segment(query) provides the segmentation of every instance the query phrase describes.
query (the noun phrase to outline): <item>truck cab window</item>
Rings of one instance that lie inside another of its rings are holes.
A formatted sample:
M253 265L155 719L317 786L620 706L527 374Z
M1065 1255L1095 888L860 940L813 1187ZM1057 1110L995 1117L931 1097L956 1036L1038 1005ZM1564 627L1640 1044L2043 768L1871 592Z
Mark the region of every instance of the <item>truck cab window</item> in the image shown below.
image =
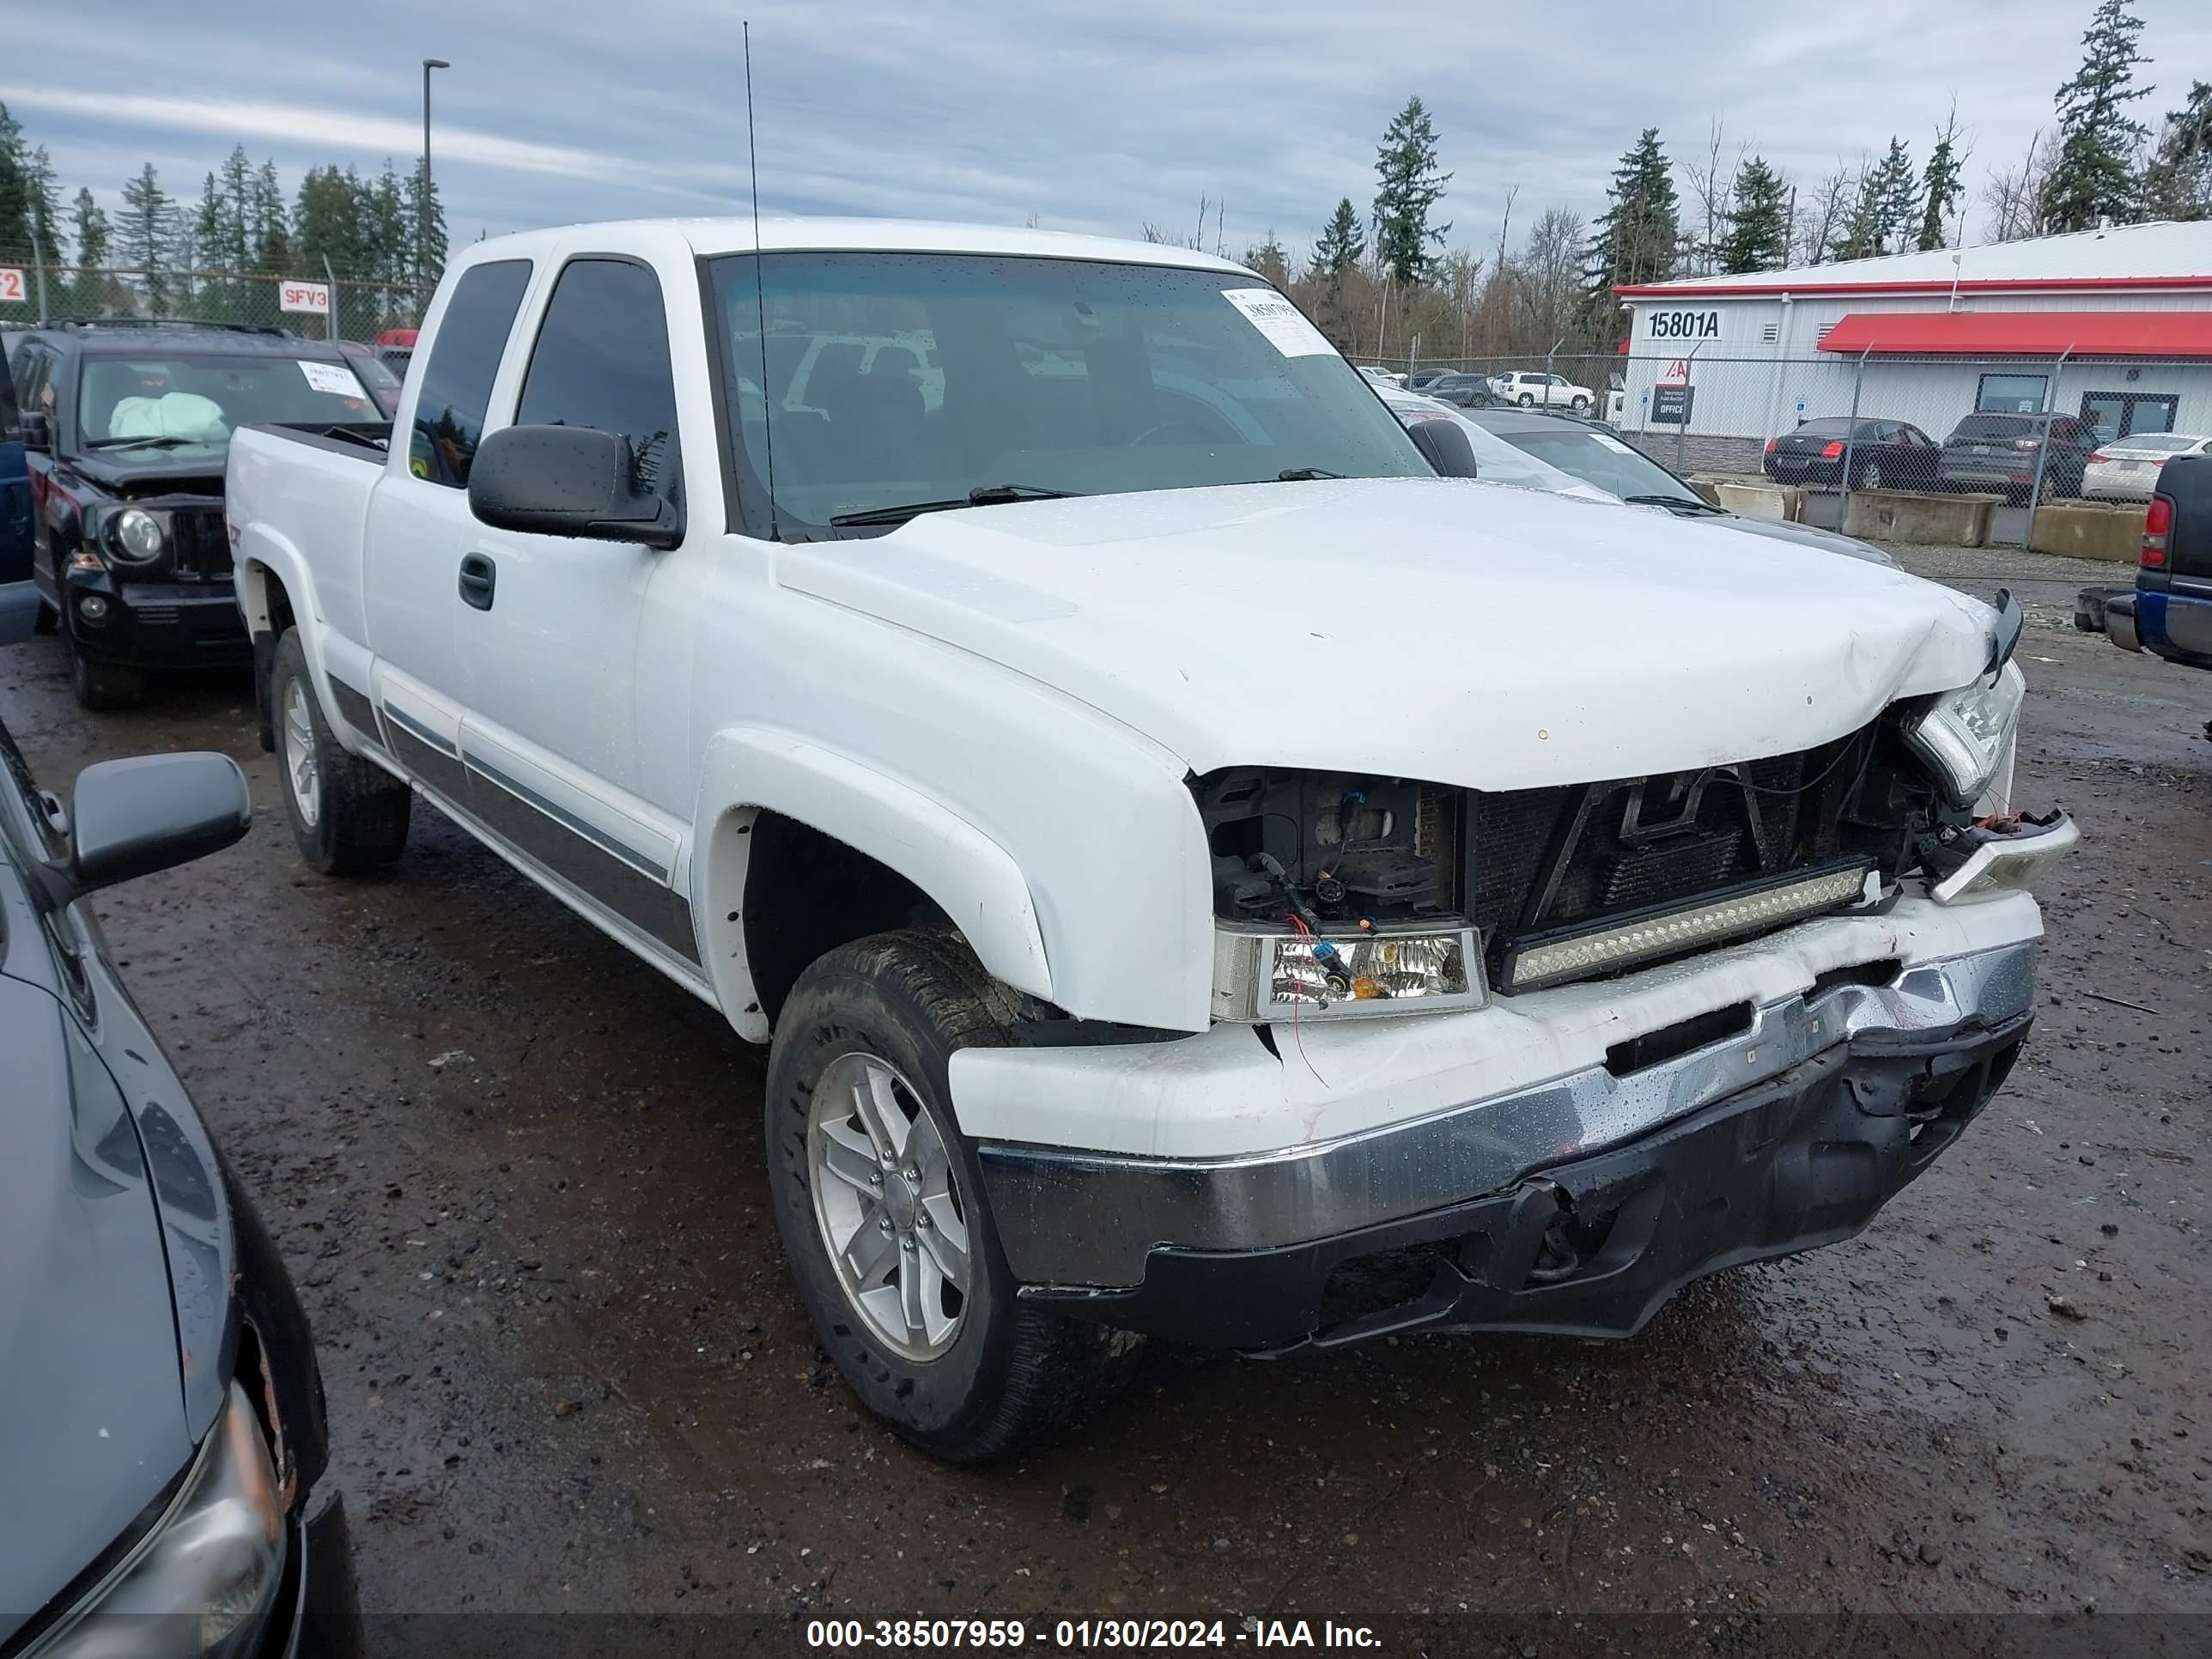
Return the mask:
M586 258L572 261L560 273L534 348L516 416L517 424L568 424L617 433L629 442L641 487L660 489L676 428L676 400L662 296L658 280L647 267L625 260Z
M453 488L465 488L486 417L493 382L532 267L528 260L505 260L475 265L461 277L448 303L427 365L416 407L410 452L410 468L416 477Z

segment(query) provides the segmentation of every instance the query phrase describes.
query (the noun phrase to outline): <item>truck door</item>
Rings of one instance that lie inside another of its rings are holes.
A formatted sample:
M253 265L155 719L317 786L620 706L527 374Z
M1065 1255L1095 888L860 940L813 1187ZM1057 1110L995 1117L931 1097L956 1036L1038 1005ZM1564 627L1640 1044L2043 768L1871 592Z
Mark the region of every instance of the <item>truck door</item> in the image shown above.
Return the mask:
M456 643L465 687L464 752L472 812L600 909L696 970L697 956L678 865L684 826L641 799L637 735L640 632L647 591L665 562L685 554L631 544L497 530L471 520L462 552ZM584 252L568 258L554 277L520 378L514 424L585 426L620 434L629 445L640 485L678 491L680 435L664 295L653 268L631 257ZM687 711L673 708L653 717L681 721Z
M475 522L465 494L470 468L487 422L501 364L532 280L532 262L514 259L483 263L464 272L446 303L407 426L395 428L393 461L371 496L362 580L369 647L374 657L374 696L392 750L421 781L457 806L466 804L458 739L465 691L457 647L458 569Z

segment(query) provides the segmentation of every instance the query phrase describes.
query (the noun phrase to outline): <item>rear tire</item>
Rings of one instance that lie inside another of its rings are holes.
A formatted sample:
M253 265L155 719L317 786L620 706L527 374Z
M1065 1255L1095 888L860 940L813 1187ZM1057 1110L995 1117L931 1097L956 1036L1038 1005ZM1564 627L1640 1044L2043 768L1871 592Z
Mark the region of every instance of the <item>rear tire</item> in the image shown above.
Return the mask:
M1577 414L1586 414L1591 407L1591 399L1578 395L1571 400L1571 410Z
M324 874L345 877L392 863L404 848L413 798L408 785L370 762L345 751L331 733L317 699L296 628L286 630L276 647L271 678L280 784L288 822L302 860Z
M1011 1039L1012 999L954 937L904 930L875 935L832 950L802 974L777 1019L769 1066L765 1127L771 1195L787 1260L819 1340L860 1401L902 1438L937 1457L962 1463L1005 1456L1059 1437L1121 1389L1133 1368L1142 1338L1022 1304L990 1218L979 1160L951 1112L949 1060L961 1048L1006 1046Z
M1519 395L1518 401L1519 405L1524 408L1534 408L1536 400L1532 393L1523 392Z

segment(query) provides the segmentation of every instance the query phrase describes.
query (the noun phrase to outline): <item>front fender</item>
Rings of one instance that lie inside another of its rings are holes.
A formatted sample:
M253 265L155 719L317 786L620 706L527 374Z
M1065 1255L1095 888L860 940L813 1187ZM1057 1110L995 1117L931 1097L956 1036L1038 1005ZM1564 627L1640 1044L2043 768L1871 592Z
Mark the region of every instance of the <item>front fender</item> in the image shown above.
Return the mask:
M1005 848L946 806L881 771L784 731L739 726L718 732L706 748L697 821L706 856L694 860L695 913L720 1003L742 1036L764 1041L769 1030L745 966L741 910L755 816L771 810L833 837L904 877L937 904L957 926L987 971L1007 985L1049 1000L1053 984L1036 909L1021 869Z

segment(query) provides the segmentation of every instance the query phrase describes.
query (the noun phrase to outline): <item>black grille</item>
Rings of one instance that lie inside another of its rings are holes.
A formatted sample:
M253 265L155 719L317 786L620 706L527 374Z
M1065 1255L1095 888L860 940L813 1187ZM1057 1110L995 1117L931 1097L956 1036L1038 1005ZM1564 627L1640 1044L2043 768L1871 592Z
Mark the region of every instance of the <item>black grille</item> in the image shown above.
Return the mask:
M232 573L232 558L224 515L221 508L185 508L173 510L171 519L172 570L176 580L186 581L228 580Z
M1512 938L1701 896L1829 860L1840 848L1842 809L1871 754L1875 732L1872 728L1807 751L1723 766L1594 784L1510 792L1469 792L1467 915L1481 931L1495 972Z

